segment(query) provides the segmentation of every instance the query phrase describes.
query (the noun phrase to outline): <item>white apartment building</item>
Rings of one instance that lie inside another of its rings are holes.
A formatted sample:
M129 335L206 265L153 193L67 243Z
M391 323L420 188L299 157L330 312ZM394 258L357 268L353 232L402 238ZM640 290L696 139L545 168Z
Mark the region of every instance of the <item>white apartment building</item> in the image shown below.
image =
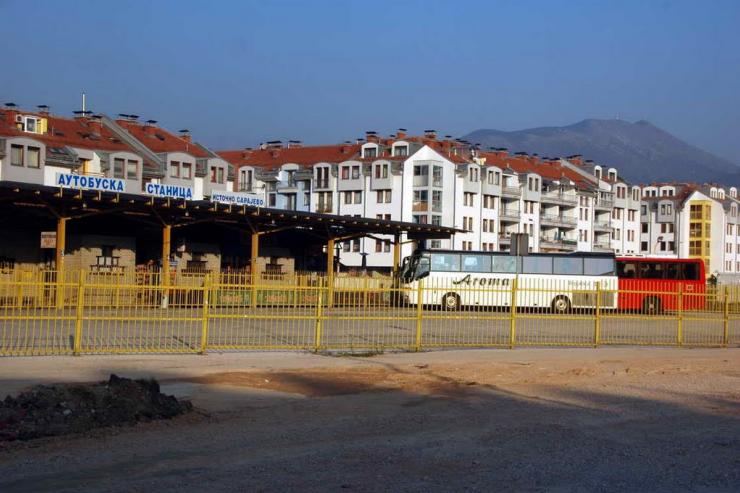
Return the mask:
M740 204L735 187L727 189L714 185L703 185L680 183L649 184L641 187L643 203L641 209L640 253L644 255L673 257L678 258L700 258L704 260L707 275L724 276L734 281L740 280L740 236L738 214Z
M284 145L276 141L261 145L259 149L221 152L221 156L237 168L237 189L265 194L268 206L349 216L376 218L453 226L466 231L448 240L431 240L427 247L466 250L507 251L512 233L529 233L531 251L614 251L620 254L638 254L640 242L640 189L626 184L612 167L602 177L602 168L577 156L566 159L544 159L520 153L512 155L501 149L482 152L465 142L438 138L432 130L419 137L409 137L402 129L392 138L381 138L374 132L368 132L362 141L331 146ZM338 253L343 266L387 268L392 265L391 236L346 240ZM300 192L311 196L301 203L280 198L295 192L281 185L283 175L288 169ZM401 254L409 255L415 245L406 241Z

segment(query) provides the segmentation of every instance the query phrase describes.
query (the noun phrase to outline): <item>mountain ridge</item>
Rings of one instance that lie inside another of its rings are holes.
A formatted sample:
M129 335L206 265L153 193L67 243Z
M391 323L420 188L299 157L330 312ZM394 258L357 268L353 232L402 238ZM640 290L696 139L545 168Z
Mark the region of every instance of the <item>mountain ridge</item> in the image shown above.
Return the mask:
M670 181L683 182L717 182L729 186L740 186L740 166L686 142L644 119L633 122L617 119L608 120L589 118L569 125L561 126L546 126L510 131L491 129L478 129L463 137L470 142L480 143L482 147L505 147L511 152L525 152L550 157L561 157L578 154L605 167L615 167L623 178L636 183L644 183Z

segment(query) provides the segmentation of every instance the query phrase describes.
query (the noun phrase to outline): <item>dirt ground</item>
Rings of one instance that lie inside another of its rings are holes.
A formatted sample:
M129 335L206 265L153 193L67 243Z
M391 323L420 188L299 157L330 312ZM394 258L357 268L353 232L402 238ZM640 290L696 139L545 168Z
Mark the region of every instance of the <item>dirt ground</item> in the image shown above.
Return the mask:
M341 491L740 491L740 349L691 350L643 348L496 351L450 351L414 354L389 354L372 357L331 357L291 353L127 358L68 358L52 375L32 363L50 360L0 360L0 371L10 392L51 377L78 381L98 376L114 365L121 375L159 377L163 391L192 399L199 412L173 420L70 437L5 444L0 449L0 491Z

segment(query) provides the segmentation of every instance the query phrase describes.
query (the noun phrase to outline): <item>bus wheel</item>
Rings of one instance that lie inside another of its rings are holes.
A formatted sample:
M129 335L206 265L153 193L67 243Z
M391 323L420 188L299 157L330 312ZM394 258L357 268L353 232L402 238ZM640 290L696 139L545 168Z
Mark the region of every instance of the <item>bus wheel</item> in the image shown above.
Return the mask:
M662 308L660 299L656 297L647 297L643 299L643 313L648 314L658 314L662 312Z
M552 310L556 313L562 314L570 312L571 305L569 299L565 296L557 296L552 302L551 306Z
M460 300L459 296L455 293L446 293L442 299L442 307L447 310L452 311L458 310L460 307Z

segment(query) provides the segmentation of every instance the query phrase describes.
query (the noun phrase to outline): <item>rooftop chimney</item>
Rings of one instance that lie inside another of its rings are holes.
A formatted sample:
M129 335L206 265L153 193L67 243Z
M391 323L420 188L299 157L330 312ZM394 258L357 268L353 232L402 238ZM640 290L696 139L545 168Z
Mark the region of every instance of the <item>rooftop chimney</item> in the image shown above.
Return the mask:
M378 136L376 131L366 131L366 138L367 142L373 142L377 143L379 140Z
M102 117L99 115L93 115L87 122L87 126L90 130L92 134L100 136L102 132Z
M40 114L48 115L50 111L50 109L48 105L43 104L36 107L39 109Z
M301 148L302 146L302 141L298 140L289 140L288 143L288 148Z
M424 137L428 139L436 139L437 135L437 134L436 130L424 130Z
M404 128L400 128L397 130L396 137L397 139L401 140L407 137L407 130Z
M192 143L190 142L192 141L189 129L181 129L180 131L179 129L180 137L181 139L188 143Z

